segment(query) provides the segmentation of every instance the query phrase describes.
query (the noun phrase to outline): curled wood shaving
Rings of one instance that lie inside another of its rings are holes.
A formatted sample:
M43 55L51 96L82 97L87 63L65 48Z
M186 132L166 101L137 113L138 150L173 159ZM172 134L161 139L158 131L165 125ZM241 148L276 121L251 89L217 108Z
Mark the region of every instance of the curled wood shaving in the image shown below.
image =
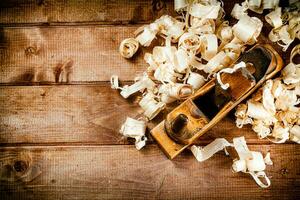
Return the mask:
M192 16L199 18L210 19L217 19L219 15L219 11L220 9L221 3L217 1L208 1L206 2L211 4L206 5L199 3L195 3L190 6L189 14Z
M221 79L221 73L227 73L231 74L243 68L246 68L246 64L243 62L241 62L235 65L231 68L225 68L219 71L216 76L217 77L217 81L220 85L222 89L226 90L228 89L230 85L228 83L224 84Z
M300 126L298 125L294 125L290 130L290 139L295 142L299 144L300 144Z
M296 38L292 38L289 32L288 31L288 25L284 25L276 29L272 29L272 30L269 34L269 39L273 42L277 42L278 45L282 47L283 47L283 51L286 51L287 49L294 40Z
M139 104L144 111L144 115L150 120L151 120L156 116L157 116L162 109L164 109L165 105L166 104L162 102L158 102L155 98L155 95L151 93L147 93L142 99L139 103Z
M174 58L174 62L175 70L180 73L182 73L186 72L186 71L189 67L191 61L191 57L189 55L186 51L182 49L178 49L175 53Z
M168 15L164 15L148 25L144 25L135 31L135 38L129 38L124 40L120 45L120 52L123 57L128 58L132 57L137 51L140 45L145 47L149 46L158 36L164 40L164 46L153 46L153 52L144 54L144 59L148 65L146 72L147 76L143 75L143 78L136 81L133 85L120 87L116 77L112 77L111 82L113 88L121 90L121 95L126 98L135 93L142 92L145 98L149 92L156 97L151 99L151 103L147 107L144 99L141 104L145 111L145 115L149 118L153 118L165 107L165 103L170 103L178 100L182 100L192 94L192 89L198 89L217 72L222 69L228 67L235 62L244 49L246 44L250 44L255 41L260 31L260 25L258 19L246 16L240 20L237 24L231 27L228 22L223 20L224 12L221 2L216 0L201 0L197 1L179 0L174 1L176 11L181 13L183 17L174 18ZM242 30L244 27L251 28L251 33L246 38L241 38ZM173 92L178 90L178 85L188 85L179 93ZM209 75L205 78L201 75L198 70Z
M283 24L281 16L282 15L281 8L282 7L277 7L276 9L265 16L265 20L272 26L276 29L277 28L281 27Z
M240 137L238 138L234 138L233 141L234 147L238 154L239 158L239 159L234 160L232 168L234 172L240 172L249 173L260 187L265 188L269 187L271 183L269 179L266 175L264 171L266 167L265 162L261 153L260 152L250 151L248 148L244 137ZM267 184L265 184L258 178L264 178Z
M277 143L283 143L287 140L289 139L289 128L287 127L282 127L284 126L280 124L281 123L277 123L279 122L275 123L272 131L272 135L275 139L276 140L271 139L272 142Z
M120 54L124 57L127 58L131 58L137 51L139 47L139 43L136 39L132 38L128 38L124 40L123 40L120 45L119 50Z
M257 38L259 35L263 26L263 24L260 19L259 19L255 17L249 17L248 15L244 15L239 19L238 23L233 26L233 32L234 36L244 43L247 44L254 44L257 40Z
M248 7L247 1L246 1L240 4L236 3L233 8L231 14L231 16L237 19L239 19L243 16L249 14L247 13Z
M215 34L204 34L201 38L201 54L203 59L207 61L214 57L217 53L218 49L218 42L217 38Z
M276 111L275 102L274 98L275 99L272 93L273 83L273 81L269 80L265 83L265 85L264 86L262 100L263 105L266 110L273 115L275 115Z
M119 87L119 80L117 75L112 75L110 79L111 87L113 89L121 89L121 87Z
M293 63L293 57L299 54L300 45L296 45L292 51L290 60L292 61L281 71L281 76L274 80L268 80L258 92L245 104L239 105L235 114L237 118L236 123L238 127L242 127L245 124L251 124L253 129L260 138L266 138L275 143L282 143L290 139L291 140L299 143L298 135L294 131L300 129L296 128L300 125L300 109L298 106L300 102L299 96L300 94L299 85L300 87L300 81L299 77L300 73L299 68L300 66Z
M279 4L279 0L248 0L248 5L249 9L257 13L262 14L263 10L266 9L272 9L276 8Z
M189 76L187 80L187 84L191 85L195 91L196 90L200 88L200 87L204 85L205 81L205 78L201 75L197 73L193 72L192 71L189 75Z
M138 150L139 150L145 146L147 139L146 135L145 137L146 127L146 123L143 121L136 120L132 118L128 117L127 118L125 122L122 126L120 130L120 132L123 136L133 138L135 138L135 145Z
M294 84L300 82L300 64L296 64L293 62L293 58L298 54L299 56L300 52L300 44L296 46L295 46L292 51L290 57L290 63L282 70L283 82L286 84Z
M255 43L261 31L263 24L258 18L248 16L248 9L261 14L265 8L273 10L264 17L273 28L269 35L269 39L281 46L285 51L296 38L300 39L300 21L299 10L292 8L284 9L278 8L279 0L247 0L234 6L231 15L239 21L233 27L224 18L223 2L216 0L174 0L174 9L182 15L176 18L165 15L156 20L148 25L143 26L136 30L134 38L125 39L120 45L120 52L123 57L130 58L136 53L140 45L144 47L149 47L156 38L161 38L164 42L159 46L154 47L152 53L146 53L144 59L148 66L143 76L137 78L134 84L120 87L118 79L115 75L111 77L111 88L121 90L121 95L126 98L137 92L141 92L143 96L139 104L144 111L144 115L150 120L156 116L165 108L166 104L185 99L212 77L217 75L217 80L224 90L231 86L221 82L220 73L232 73L240 69L243 74L252 80L251 75L246 71L244 63L237 64L232 68L227 68L233 65L247 46ZM293 62L294 55L299 54L300 44L292 50L290 64L283 69L281 77L274 80L270 80L247 102L238 106L235 114L237 118L236 123L239 128L246 124L251 124L253 129L260 138L267 138L272 141L278 143L284 142L289 139L300 144L300 113L299 109L300 83L300 64ZM217 152L228 147L233 146L240 157L233 161L232 169L236 172L249 173L260 187L265 188L270 186L270 181L263 170L272 163L269 152L264 159L260 152L249 151L244 138L234 138L232 145L221 137L205 147L192 146L191 149L197 160L201 162L207 159ZM136 149L141 149L145 144L145 123L128 117L120 132L125 136L136 138Z
M187 8L188 4L187 0L174 0L174 8L176 12L177 10L177 12L185 10Z
M264 107L262 103L254 101L248 101L247 104L248 108L247 111L247 115L252 118L255 119L269 121L276 121L276 120L271 113L267 111L268 110Z
M263 188L268 188L271 184L270 180L267 176L264 171L259 171L261 172L249 172L249 173L253 178L258 185ZM265 180L266 184L261 181L261 179Z
M265 157L264 160L265 164L268 165L273 165L273 163L270 157L270 152L268 152Z
M201 39L200 36L194 33L187 32L189 33L184 33L180 38L178 44L179 48L183 48L182 49L193 54L195 54L199 53L201 43Z
M300 39L300 20L299 3L295 2L294 3L290 2L290 7L283 10L279 5L279 0L246 0L240 4L235 4L231 14L235 19L240 19L248 15L247 10L249 9L262 15L264 9L269 9L274 10L265 16L265 19L273 28L269 34L269 39L273 42L275 42L283 48L283 51L286 51L290 45L296 38ZM250 29L244 29L247 30L252 30Z
M226 139L222 138L218 138L213 141L213 142L202 148L194 145L191 148L191 150L196 159L200 162L202 162L208 159L213 156L213 155L219 151L224 150L224 148L231 146L232 146Z
M175 83L176 84L168 83L170 84L161 85L159 89L159 93L163 94L172 98L184 100L182 99L185 99L193 93L193 91L192 86L187 84Z
M152 30L148 27L145 27L142 33L137 36L136 39L142 46L149 46L155 37L156 36L156 32Z
M269 179L266 175L264 171L266 167L266 164L271 165L272 163L270 156L269 152L264 159L262 153L254 151L249 150L244 137L233 138L233 144L229 143L226 139L222 138L217 138L211 143L204 147L201 147L193 145L191 148L191 150L197 161L202 162L208 159L221 150L225 150L226 154L226 147L234 147L237 153L239 158L233 160L232 168L233 172L241 172L250 174L258 185L263 188L269 187L271 183ZM259 179L262 178L265 180L266 184Z
M147 89L151 90L155 87L155 83L146 75L145 74L142 78L133 84L129 86L125 86L123 87L121 92L120 93L124 98L128 98L131 95L139 91L142 91L147 88Z
M233 31L231 26L229 26L229 22L228 21L224 21L224 23L223 21L217 29L216 32L216 36L217 36L220 41L221 39L221 45L220 43L219 49L221 49L228 43L233 39L234 35L233 36Z

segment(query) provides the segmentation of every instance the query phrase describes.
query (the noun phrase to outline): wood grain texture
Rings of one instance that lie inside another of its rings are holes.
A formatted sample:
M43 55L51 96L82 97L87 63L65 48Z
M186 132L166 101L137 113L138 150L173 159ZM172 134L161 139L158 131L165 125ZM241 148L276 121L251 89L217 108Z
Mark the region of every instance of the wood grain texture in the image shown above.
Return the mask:
M60 87L56 86L52 87L2 87L0 92L1 112L1 143L35 143L60 142L87 142L105 144L116 143L120 143L121 136L118 131L126 115L136 115L137 107L120 97L117 91L113 91L108 85L103 86L64 86Z
M103 84L99 85L75 85L53 86L9 86L0 87L0 143L4 144L27 143L25 144L78 143L105 144L122 144L127 143L119 133L119 129L124 122L127 116L137 118L141 116L142 110L137 104L139 97L132 97L127 100L122 98L117 90L112 90L109 84ZM218 137L224 137L230 139L239 135L245 135L249 143L269 143L268 140L259 140L254 132L251 131L250 127L239 129L234 125L234 117L228 117L222 121L200 139L200 143L206 143ZM153 122L149 123L149 129L154 127L171 108L159 116Z
M19 0L2 0L0 3L0 26L12 26L28 24L35 25L66 25L89 24L125 24L148 23L165 14L171 15L175 15L174 6L174 0L129 0L131 1L123 0L91 0L85 1L71 0L67 1L51 0L37 0L39 1L29 0L25 1ZM230 14L231 10L236 2L243 2L240 0L224 0L224 9L226 13Z
M26 24L39 25L64 25L68 24L72 25L81 23L82 24L125 24L148 23L165 14L171 15L175 15L174 6L174 0L129 0L87 0L89 1L77 0L62 1L56 0L37 0L39 1L29 0L25 1L19 0L2 0L0 3L0 26L13 26ZM225 5L224 9L226 13L230 13L234 3L243 1L239 0L225 0Z
M135 76L146 70L147 65L143 59L144 52L151 52L152 48L141 48L134 58L130 59L122 58L118 51L120 42L125 38L132 37L134 32L138 26L83 26L77 27L68 26L64 27L25 27L20 28L12 27L7 27L0 29L0 84L28 84L37 83L41 84L58 83L84 83L110 80L111 74L117 74L123 81L133 80ZM273 45L283 57L284 61L287 61L291 48L285 53L281 52L279 46ZM264 42L269 41L262 35L259 41Z
M4 27L0 28L0 68L1 72L0 77L0 84L22 85L40 83L38 84L69 83L88 83L100 81L109 81L111 74L118 74L123 81L132 80L137 74L141 74L145 70L147 65L143 59L144 52L153 50L150 48L141 48L137 54L133 59L125 59L120 56L118 49L120 43L124 38L133 37L133 32L140 26L102 26L80 25L78 26L53 26L43 27L39 26L13 27ZM264 23L264 28L258 42L265 43L270 43L266 37L271 29L270 25ZM278 51L285 61L288 61L290 51L294 45L291 46L287 52L283 52L279 46L271 43ZM233 2L227 2L225 8L229 12L233 6ZM25 7L21 9L25 12L29 12L26 2ZM252 14L258 17L263 20L263 16ZM236 20L229 18L233 25ZM120 4L116 3L115 7Z
M41 24L75 23L95 23L106 24L143 23L148 22L164 14L170 14L175 13L173 10L173 1L171 0L164 1L156 0L150 1L152 0L116 0L112 1L108 0L90 0L86 1L82 0L79 1L75 0L66 1L52 0L41 0L37 1L31 0L27 1L17 0L2 0L0 4L0 24L4 25L9 24L22 24L26 23Z
M167 159L156 145L151 145L140 151L135 150L132 146L119 146L69 147L38 147L0 148L0 155L1 171L7 172L1 174L0 191L1 199L43 199L175 199L242 199L296 199L300 199L300 149L299 145L250 145L250 149L265 152L270 151L275 165L267 167L266 171L272 182L271 188L263 190L257 186L249 175L238 173L232 173L230 168L232 163L231 158L225 156L224 153L220 153L203 163L198 163L194 158L191 153L187 151L172 161Z
M142 111L137 105L137 96L126 100L121 98L117 91L112 90L107 82L112 74L117 74L124 81L130 81L147 68L142 56L147 49L140 50L132 60L122 59L118 52L119 43L125 38L130 37L139 25L129 25L149 23L163 14L173 14L173 0L160 1L136 0L95 0L81 1L37 0L0 0L0 86L0 151L0 199L37 199L41 200L54 199L228 199L300 199L300 193L300 147L294 144L272 145L266 140L259 140L249 126L239 129L235 127L234 117L230 116L224 119L198 141L198 144L204 145L216 138L223 137L231 141L233 137L244 135L251 150L270 151L274 166L267 167L267 173L271 178L272 186L265 190L260 189L248 175L231 173L231 159L220 153L204 163L198 163L188 150L172 161L168 160L150 137L149 144L139 152L131 145L134 141L124 139L118 132L127 115L138 118ZM258 39L264 43L271 27L264 23L263 35ZM236 0L232 1L227 0L225 4L225 11L229 14ZM283 54L279 47L273 44L287 62L290 50ZM148 125L151 129L162 119L163 114ZM2 86L5 85L41 85L52 86Z
M0 50L1 54L0 65L0 83L30 83L34 82L45 83L54 83L108 81L112 74L118 74L122 80L133 80L136 74L143 72L146 68L143 58L143 54L141 51L138 56L130 60L121 57L118 51L119 43L124 39L132 36L137 27L128 27L120 26L116 27L108 26L103 26L99 27L93 26L85 27L73 27L29 28L6 28L0 29Z

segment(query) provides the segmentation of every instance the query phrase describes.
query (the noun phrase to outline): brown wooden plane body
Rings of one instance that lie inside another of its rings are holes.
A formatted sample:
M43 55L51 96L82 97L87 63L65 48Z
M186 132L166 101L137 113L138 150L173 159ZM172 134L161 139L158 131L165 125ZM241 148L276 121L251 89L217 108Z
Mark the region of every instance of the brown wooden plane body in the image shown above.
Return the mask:
M237 105L251 94L268 79L272 78L275 74L281 70L283 63L282 59L274 49L269 45L256 45L240 57L236 63L243 61L247 64L247 72L251 73L252 79L246 76L244 72L239 70L231 74L225 73L221 74L221 79L223 83L229 83L230 87L226 90L223 90L217 82L215 78L213 78L180 105L167 115L166 119L150 131L152 135L158 143L167 156L172 159L190 145L202 135L210 129L231 111Z

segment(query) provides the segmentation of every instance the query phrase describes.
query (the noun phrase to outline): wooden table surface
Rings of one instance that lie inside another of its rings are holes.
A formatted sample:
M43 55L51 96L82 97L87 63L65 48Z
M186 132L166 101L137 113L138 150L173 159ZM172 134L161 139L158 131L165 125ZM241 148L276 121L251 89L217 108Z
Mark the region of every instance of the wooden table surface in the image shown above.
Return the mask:
M132 81L136 74L140 73L147 68L142 56L147 49L141 50L136 57L131 60L123 59L118 52L119 43L125 38L132 36L135 29L145 23L149 23L163 14L174 14L172 1L122 0L108 1L102 0L92 1L27 0L1 0L0 5L0 167L0 199L88 199L220 199L300 199L300 146L290 142L283 144L273 144L266 140L259 140L249 126L239 129L235 127L234 117L230 116L226 118L199 140L199 144L205 145L217 137L224 137L230 140L234 137L245 136L251 150L270 151L274 166L268 166L266 171L273 185L267 189L260 189L248 175L231 172L232 160L221 152L203 163L198 163L188 150L171 161L167 159L152 139L142 151L137 151L132 142L122 138L118 131L126 116L135 117L142 112L136 103L138 98L122 99L118 92L110 88L109 78L113 74L117 74L124 83ZM235 1L225 1L225 10L229 14ZM272 44L281 54L287 63L290 49L284 54L276 44ZM260 41L267 41L265 37L271 28L265 25ZM153 127L161 119L157 119L148 126Z

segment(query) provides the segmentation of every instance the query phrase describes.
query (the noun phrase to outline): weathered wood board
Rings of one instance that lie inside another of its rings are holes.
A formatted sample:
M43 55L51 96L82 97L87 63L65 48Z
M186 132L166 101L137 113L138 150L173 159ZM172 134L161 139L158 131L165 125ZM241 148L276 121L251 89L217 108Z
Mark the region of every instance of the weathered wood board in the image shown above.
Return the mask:
M119 44L124 38L133 37L134 31L140 26L89 26L72 27L74 26L53 27L4 27L0 32L0 50L1 54L0 67L1 72L0 77L0 84L16 84L20 85L28 84L67 84L93 83L101 81L109 81L112 74L117 74L122 81L127 81L132 80L146 70L147 65L143 59L145 52L151 52L151 48L141 48L137 54L133 59L126 59L121 57L118 51ZM288 60L291 48L284 54L278 46L274 46L283 57L285 61ZM261 36L259 42L267 41L266 37Z
M99 85L76 85L54 86L6 86L0 87L0 144L21 144L74 143L109 144L124 144L125 141L119 132L120 127L125 120L127 116L136 118L140 117L143 111L137 104L138 97L134 97L127 100L123 99L118 92L111 89L109 84L103 84ZM220 122L220 124L203 136L199 142L205 144L217 137L224 137L230 140L238 135L245 135L249 143L271 143L267 140L259 140L254 132L252 132L249 126L239 129L235 126L234 117L228 117ZM152 129L162 118L163 114L148 125Z
M198 144L204 145L218 137L224 137L231 141L233 137L245 136L251 150L270 151L274 166L267 166L267 174L271 177L272 184L270 188L264 190L258 187L249 175L232 173L230 169L232 163L231 159L220 153L204 163L198 163L188 150L172 161L168 160L151 138L147 147L138 152L133 145L134 141L124 139L118 132L126 116L139 117L142 111L137 105L138 97L133 97L127 100L121 98L118 92L110 88L109 79L112 74L118 74L124 85L132 82L133 78L147 68L142 55L151 49L141 49L133 59L127 60L121 57L118 52L119 43L125 38L133 36L133 32L140 26L151 21L164 14L176 14L173 10L173 1L123 0L108 1L104 0L87 1L29 0L1 0L0 5L0 189L0 199L140 199L294 199L300 199L300 163L299 146L290 143L275 145L266 140L259 140L250 127L236 128L233 116L227 117L199 140ZM264 43L271 26L265 24L259 41ZM242 2L241 1L224 1L225 11L229 14L235 2ZM272 44L288 63L290 48L284 54L278 45ZM162 119L163 114L148 125L150 129Z
M271 178L273 184L270 188L263 190L256 185L252 178L245 174L233 174L230 169L232 162L224 153L220 153L204 163L198 163L189 151L180 155L172 161L167 159L163 153L153 144L138 152L131 146L101 146L79 147L34 147L0 148L0 158L3 168L10 173L6 177L2 175L1 179L10 181L3 182L0 191L1 199L9 199L25 197L21 199L146 199L242 199L300 199L300 145L250 145L251 149L265 152L270 151L274 162L274 166L268 167L266 172Z
M140 51L140 55L131 60L127 60L121 57L118 51L118 44L125 38L132 36L137 27L127 26L120 26L116 27L112 26L95 26L77 27L70 26L66 27L31 27L21 28L11 27L3 28L1 32L1 39L0 43L1 57L0 68L1 72L0 77L0 83L32 83L37 82L44 83L54 83L108 81L112 74L118 74L122 80L133 80L136 74L140 74L146 69L146 64L143 60L142 51Z
M53 24L61 24L66 23L70 24L83 23L114 24L122 24L143 23L150 22L163 14L175 14L173 7L173 0L168 0L164 1L158 0L151 1L147 0L117 0L111 1L103 0L81 1L72 0L68 1L50 0L42 0L38 1L30 0L26 2L19 0L2 0L0 3L0 24L4 25L17 24L22 24L26 23L38 25Z

